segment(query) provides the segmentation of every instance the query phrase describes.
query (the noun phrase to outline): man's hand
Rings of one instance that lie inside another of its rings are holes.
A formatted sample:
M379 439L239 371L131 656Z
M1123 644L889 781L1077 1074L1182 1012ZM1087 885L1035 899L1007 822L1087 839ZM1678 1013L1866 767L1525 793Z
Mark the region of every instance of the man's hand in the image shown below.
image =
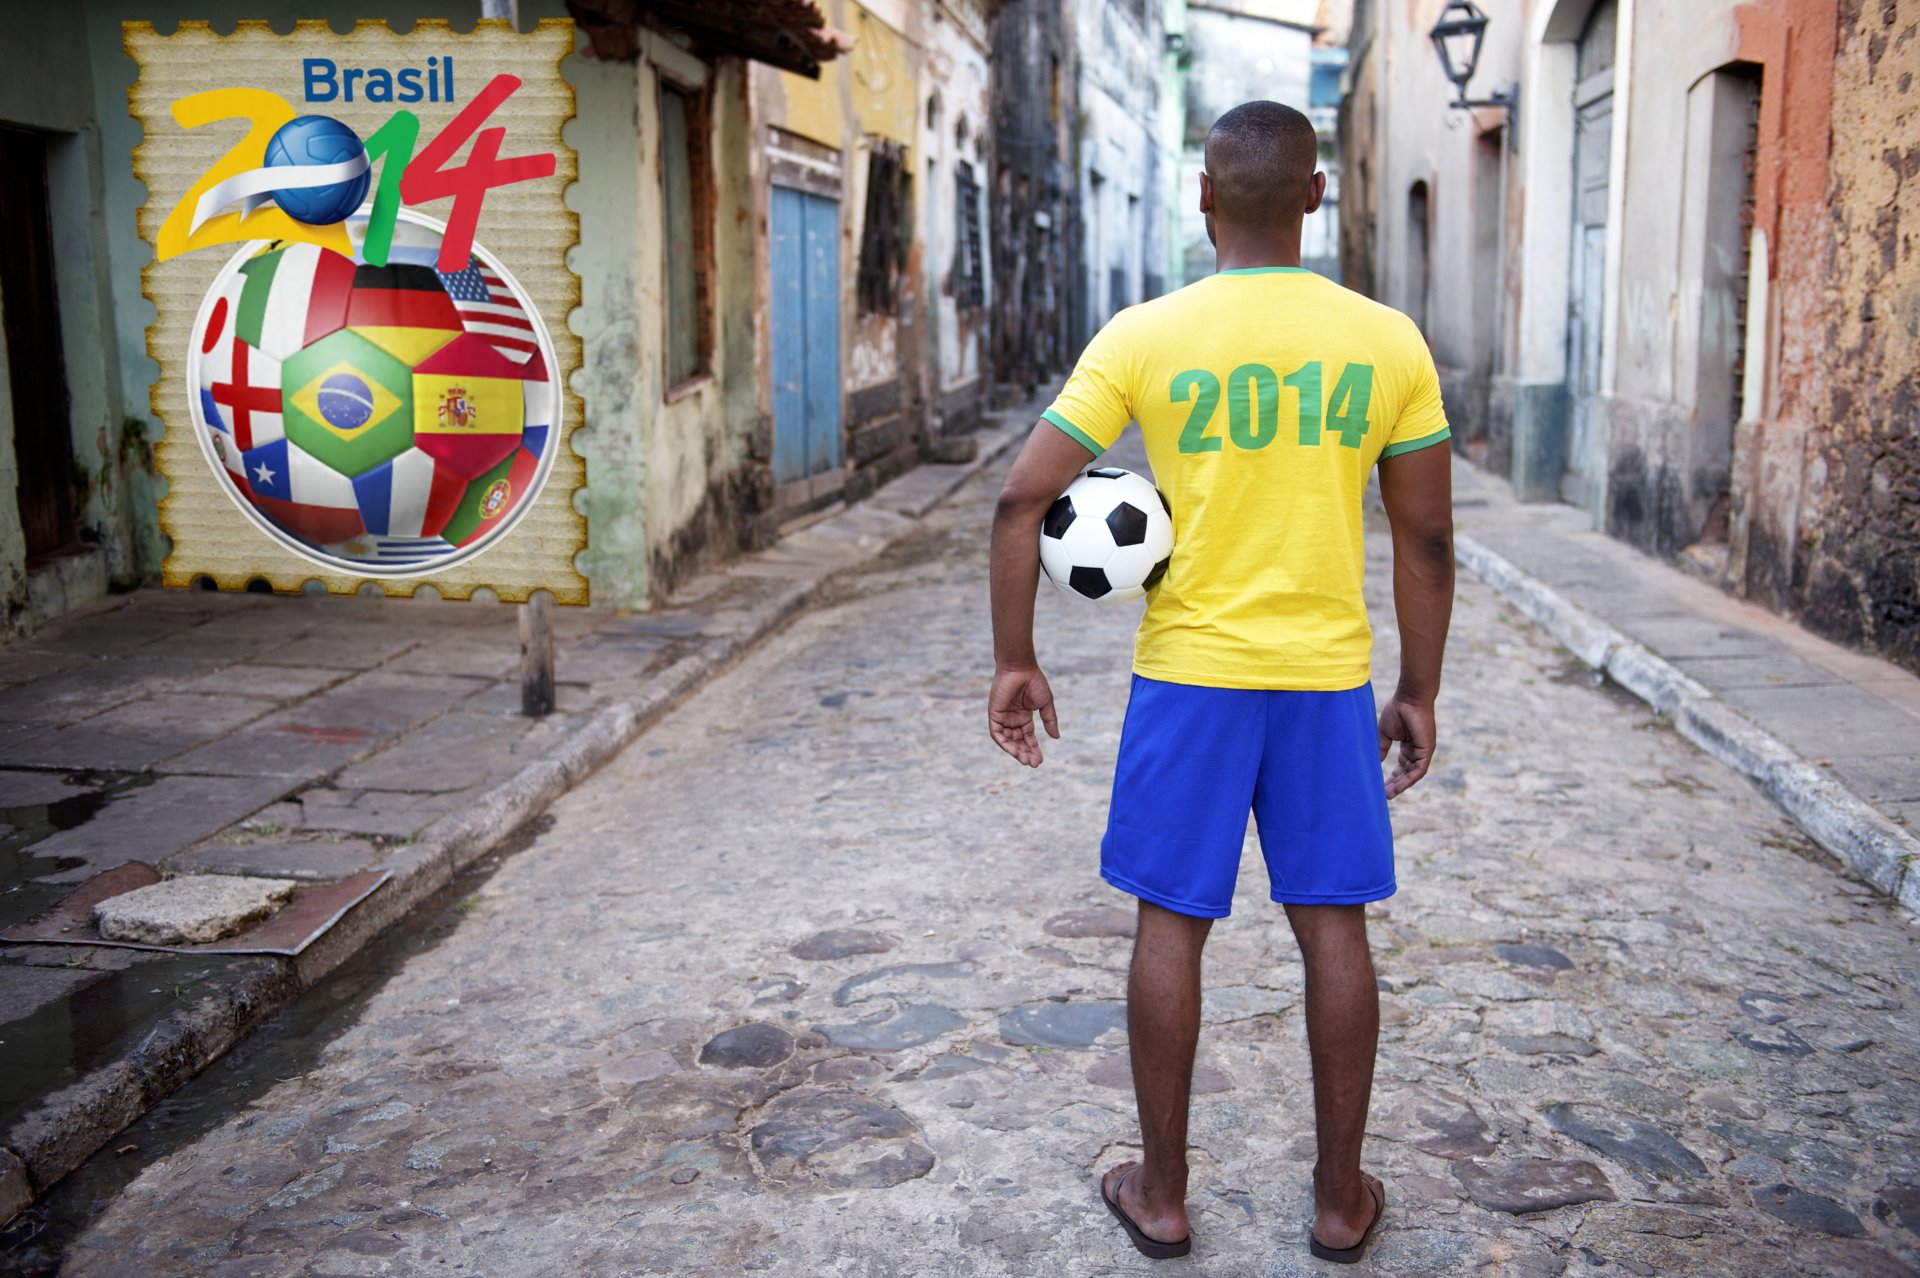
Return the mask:
M1401 672L1395 692L1379 716L1379 744L1383 763L1393 741L1401 744L1398 763L1385 785L1388 799L1403 793L1426 774L1432 761L1436 740L1434 706L1438 693L1454 589L1454 568L1451 513L1451 451L1442 444L1383 459L1379 467L1380 489L1392 531L1395 610L1400 634Z
M1386 781L1386 796L1390 800L1407 790L1427 774L1434 755L1436 740L1434 708L1431 703L1406 700L1397 695L1386 703L1380 714L1378 727L1380 758L1384 764L1393 743L1398 742L1400 747L1397 765Z
M1037 424L1011 469L995 510L990 553L990 591L996 672L989 700L989 728L995 742L1020 763L1036 768L1043 761L1032 717L1038 712L1050 736L1059 739L1051 691L1035 657L1032 632L1036 590L1040 573L1039 544L1045 512L1094 454L1044 419Z
M990 694L989 723L991 737L1004 751L1026 766L1039 767L1043 760L1033 721L1034 714L1038 713L1048 735L1056 740L1060 738L1051 690L1043 673L1036 667L1021 669L1001 669L996 671Z

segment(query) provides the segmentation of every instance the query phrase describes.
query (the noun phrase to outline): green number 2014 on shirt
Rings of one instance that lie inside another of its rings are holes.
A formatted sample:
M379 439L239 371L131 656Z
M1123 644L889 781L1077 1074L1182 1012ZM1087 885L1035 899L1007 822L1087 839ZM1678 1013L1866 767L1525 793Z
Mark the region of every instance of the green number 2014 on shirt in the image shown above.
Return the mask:
M1345 366L1326 401L1322 399L1322 363L1313 360L1282 379L1271 367L1256 363L1242 364L1226 376L1224 390L1228 403L1228 434L1238 450L1250 451L1264 448L1278 437L1282 385L1297 391L1297 443L1312 448L1322 442L1323 429L1338 436L1341 446L1358 449L1367 431L1373 374L1371 365L1350 363ZM1209 432L1223 392L1222 380L1212 372L1198 369L1181 372L1172 381L1170 391L1174 403L1191 402L1188 419L1178 441L1181 453L1220 452L1224 440Z

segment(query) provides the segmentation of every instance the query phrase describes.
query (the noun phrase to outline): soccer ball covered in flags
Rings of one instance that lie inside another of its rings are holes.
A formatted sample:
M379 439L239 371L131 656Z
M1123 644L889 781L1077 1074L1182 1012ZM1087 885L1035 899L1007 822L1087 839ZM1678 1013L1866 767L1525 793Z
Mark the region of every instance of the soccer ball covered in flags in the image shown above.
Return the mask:
M360 253L364 213L345 224L357 251L352 259L310 244L278 242L249 244L227 264L202 305L190 346L190 392L202 445L229 495L275 540L323 566L371 576L407 576L439 570L494 545L532 504L552 465L559 405L551 343L538 313L509 274L476 244L463 270L439 271L440 226L403 210L385 266L367 264Z

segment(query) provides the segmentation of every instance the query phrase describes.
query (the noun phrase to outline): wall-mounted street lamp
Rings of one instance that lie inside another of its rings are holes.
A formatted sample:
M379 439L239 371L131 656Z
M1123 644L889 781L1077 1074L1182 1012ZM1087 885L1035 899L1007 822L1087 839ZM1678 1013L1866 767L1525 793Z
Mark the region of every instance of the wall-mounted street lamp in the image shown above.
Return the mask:
M1456 100L1449 105L1454 108L1502 107L1506 110L1509 146L1517 145L1517 120L1519 108L1519 89L1517 84L1500 86L1486 99L1468 99L1466 86L1475 73L1489 19L1472 0L1450 0L1429 34L1446 76L1456 87Z

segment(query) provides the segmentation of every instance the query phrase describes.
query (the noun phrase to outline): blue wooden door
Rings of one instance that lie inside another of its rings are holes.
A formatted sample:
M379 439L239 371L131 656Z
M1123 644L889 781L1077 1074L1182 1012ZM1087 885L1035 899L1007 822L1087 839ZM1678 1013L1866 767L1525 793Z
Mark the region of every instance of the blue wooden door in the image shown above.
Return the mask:
M838 467L840 459L838 203L788 187L772 187L771 251L774 474L777 484L799 480Z

